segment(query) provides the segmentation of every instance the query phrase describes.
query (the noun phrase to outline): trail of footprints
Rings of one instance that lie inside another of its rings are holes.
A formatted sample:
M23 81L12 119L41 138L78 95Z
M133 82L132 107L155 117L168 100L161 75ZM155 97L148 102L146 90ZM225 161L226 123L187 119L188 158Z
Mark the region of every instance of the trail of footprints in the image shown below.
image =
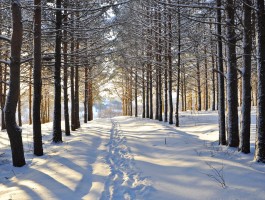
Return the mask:
M118 122L117 122L112 119L112 127L110 133L110 140L108 144L108 149L107 164L109 164L111 171L110 175L106 181L105 185L105 189L101 198L101 200L112 199L123 199L127 200L136 199L144 199L144 196L149 193L152 188L149 179L141 177L141 173L137 169L135 165L133 156L130 151L130 149L127 145L126 139L123 133L120 129Z

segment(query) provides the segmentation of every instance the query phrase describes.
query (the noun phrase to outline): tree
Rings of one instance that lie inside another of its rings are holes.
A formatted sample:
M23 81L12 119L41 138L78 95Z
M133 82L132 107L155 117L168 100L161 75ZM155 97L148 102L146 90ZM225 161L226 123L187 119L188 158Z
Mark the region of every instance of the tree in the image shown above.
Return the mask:
M41 101L42 82L41 75L41 68L42 70L41 63L41 0L34 0L34 53L34 64L33 68L34 72L33 74L34 82L34 88L33 109L33 130L34 150L34 154L38 156L42 156L43 154L42 142L41 125L40 111Z
M63 48L64 66L64 73L63 80L64 84L63 88L64 94L64 109L65 127L65 134L66 136L70 136L70 127L69 118L68 99L68 83L67 85L68 79L68 43L67 38L68 40L68 34L67 30L64 30L63 33L63 40L64 38L63 44ZM67 11L68 1L66 0L64 2L64 10L64 26L67 27L68 21L68 13Z
M251 6L253 1L249 0L244 0L243 5L244 12L243 15L243 50L243 60L242 83L242 98L241 119L240 140L239 151L243 152L244 153L250 153L250 133L251 111L251 63L252 41L252 24L251 19L252 11Z
M236 47L237 37L235 31L235 4L234 0L227 0L225 5L226 17L226 28L227 50L227 91L228 113L228 119L227 123L228 139L227 137L228 146L233 147L238 147L239 143L238 117L238 92L237 69L237 64Z
M219 144L222 145L226 145L226 141L225 122L225 98L224 85L223 66L223 49L222 40L221 13L221 9L222 3L221 5L221 0L217 0L216 3L218 10L217 8L216 15L217 23L216 27L217 39L217 59L218 77L218 106L219 126Z
M254 158L257 162L261 162L265 163L265 111L264 113L265 107L265 94L264 96L265 88L265 76L264 78L265 70L265 17L264 0L256 0L256 9L257 31L257 59L258 81L258 95L257 116L257 128L256 137L255 148L256 146L255 153L255 158Z
M54 89L55 87L54 94L54 109L53 128L53 142L56 143L62 142L61 118L61 53L62 29L62 17L61 4L61 0L56 0L56 31L55 52L55 57L54 78Z
M5 106L5 118L7 131L10 141L11 148L12 154L13 165L16 167L20 167L25 165L25 161L23 145L22 140L22 132L21 128L17 125L15 116L16 112L17 104L19 99L20 87L20 67L21 55L22 39L23 27L21 21L22 20L20 0L11 0L11 9L12 13L13 25L12 23L13 31L11 41L11 47L10 70L10 79L9 90Z

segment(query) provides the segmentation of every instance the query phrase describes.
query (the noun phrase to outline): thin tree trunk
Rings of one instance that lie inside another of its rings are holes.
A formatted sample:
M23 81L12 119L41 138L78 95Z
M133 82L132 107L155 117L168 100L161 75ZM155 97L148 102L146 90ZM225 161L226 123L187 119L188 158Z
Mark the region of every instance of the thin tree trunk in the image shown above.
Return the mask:
M147 66L146 77L146 118L149 118L150 117L149 113L150 115L149 110L149 83L150 79L149 76L150 74L149 69Z
M214 111L216 106L216 100L215 102L216 96L216 91L215 76L215 60L212 46L211 48L211 52L212 66L212 109L210 110Z
M135 98L134 96L135 102L135 117L138 117L138 98L137 100L138 92L137 94L138 86L138 79L137 68L135 71L135 89L134 87L135 91Z
M80 128L80 124L79 111L79 65L78 67L79 63L79 58L76 63L75 70L75 124L77 129ZM77 40L76 50L78 53L79 49L79 43Z
M17 124L15 115L20 92L20 61L22 42L22 37L23 29L21 21L22 20L21 11L21 7L20 0L12 0L11 5L13 24L12 23L13 31L11 41L11 47L10 70L10 80L9 91L7 96L7 100L5 106L5 117L7 132L9 137L12 155L13 165L16 167L20 167L26 165L25 161L23 145L22 138L22 132L21 128Z
M201 82L200 78L201 80L200 71L200 67L199 58L197 58L196 68L197 70L197 74L196 72L197 76L197 95L198 105L197 110L200 111L201 111Z
M169 105L169 124L173 124L173 104L172 87L172 76L173 72L172 65L172 49L171 51L172 43L172 18L171 9L168 9L168 35L169 39L168 46L168 87ZM171 0L166 1L170 4L171 2Z
M89 76L88 93L89 91L88 96L88 121L92 121L93 119L93 88L92 73L92 69L94 68L90 67L89 70Z
M207 111L209 106L208 105L209 98L208 97L208 66L207 59L206 54L207 56L206 45L204 51L205 55L205 59L204 61L205 67L205 99L204 97L205 105L205 110Z
M75 116L75 91L74 74L75 74L74 69L74 65L75 61L74 56L74 37L72 32L71 35L71 55L71 64L70 73L71 95L71 130L74 131L76 130L76 126L75 121L76 123ZM74 20L73 13L71 16L71 20Z
M161 15L162 9L160 5L158 8L158 33L159 31L158 40L158 73L159 71L158 77L158 81L159 87L158 85L159 90L158 95L159 93L159 121L163 121L163 106L162 95L163 97L162 90L163 92L162 86L163 88L162 79L162 50L163 52L162 45L163 45L162 42L162 13Z
M221 73L224 73L223 72L223 58L222 41L221 18L221 10L219 9L217 9L217 27L216 25L217 33L217 54L218 70L220 73L218 73L218 93L217 91L218 97L218 106L219 126L219 144L222 145L226 145L226 141L225 122L225 102L224 83L224 78ZM221 7L221 0L217 0L217 7Z
M142 118L145 118L146 116L145 107L146 109L145 100L145 67L143 64L142 69Z
M61 118L61 52L62 34L62 30L61 32L62 26L62 17L61 4L61 0L56 0L56 9L57 7L56 14L56 31L55 52L55 58L54 79L55 94L54 103L54 108L53 129L53 142L56 143L62 142Z
M30 63L29 68L29 94L28 98L29 102L29 123L31 126L32 122L32 66Z
M176 127L179 127L179 101L180 85L180 75L181 59L180 61L181 57L181 36L180 29L181 31L180 26L180 10L178 7L178 54L177 71L177 83L176 100L176 108L175 117L176 121L175 124Z
M85 86L85 91L84 95L85 93L84 102L84 123L87 123L88 119L88 107L87 109L88 105L88 68L89 67L85 66L85 84L84 82Z
M65 134L66 136L70 136L70 128L68 103L68 83L67 85L68 79L68 43L67 38L68 40L68 34L66 30L65 29L63 34L64 38L63 47L64 67L64 78L63 82L64 86L63 85L64 97L64 109L65 127ZM67 10L64 10L64 22L65 28L67 25ZM68 1L66 0L64 2L64 8L67 9Z

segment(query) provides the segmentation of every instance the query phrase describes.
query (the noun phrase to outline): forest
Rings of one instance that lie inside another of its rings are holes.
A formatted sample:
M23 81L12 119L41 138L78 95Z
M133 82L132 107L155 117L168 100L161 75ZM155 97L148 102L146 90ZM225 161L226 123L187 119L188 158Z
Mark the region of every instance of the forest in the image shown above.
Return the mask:
M5 156L5 151L11 151L6 159L11 161L8 166L21 167L30 165L26 156L30 154L37 159L47 156L52 149L65 145L74 137L79 138L83 133L97 131L96 126L103 133L100 137L104 138L105 126L109 125L110 132L108 145L109 153L116 152L123 143L118 143L126 137L118 134L124 131L124 135L144 124L148 126L166 126L168 131L162 136L163 145L169 145L171 140L168 135L174 130L176 135L182 135L190 125L189 131L194 131L199 124L211 122L215 127L216 139L214 148L224 148L228 153L231 149L243 158L248 158L260 168L264 168L265 157L265 0L107 0L92 0L88 1L76 0L0 0L0 116L1 132L0 143L0 158ZM132 188L132 193L115 193L115 182L114 189L103 194L99 199L149 199ZM222 173L223 167L218 171L211 162L205 161L206 165L217 174L204 173L220 184L223 189L227 187ZM114 162L115 153L106 157L112 172L124 167ZM25 147L25 138L31 137L32 148ZM115 181L115 175L111 173L110 179ZM194 150L197 156L202 156L198 150ZM139 133L146 131L143 126ZM136 125L129 127L129 122ZM133 156L132 149L128 150ZM199 130L201 134L207 133ZM205 140L204 145L208 147Z

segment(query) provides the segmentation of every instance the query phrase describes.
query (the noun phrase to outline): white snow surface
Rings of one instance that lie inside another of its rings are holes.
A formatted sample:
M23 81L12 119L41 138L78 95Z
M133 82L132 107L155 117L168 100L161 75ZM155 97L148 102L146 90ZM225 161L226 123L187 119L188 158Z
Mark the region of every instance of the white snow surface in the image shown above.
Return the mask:
M129 117L117 117L110 119L98 119L83 125L79 130L72 132L70 137L63 137L64 142L60 144L51 144L52 130L52 123L42 125L44 149L45 155L41 157L32 156L32 125L23 125L23 135L24 147L27 165L20 168L12 167L10 148L6 132L0 132L0 200L22 200L51 199L76 200L81 199L98 200L161 200L224 199L228 200L245 199L260 200L265 198L264 184L265 180L265 165L253 161L255 130L255 112L252 113L251 153L247 155L237 152L237 149L218 145L218 121L217 112L182 112L180 116L181 127L177 128L173 125L148 119Z

